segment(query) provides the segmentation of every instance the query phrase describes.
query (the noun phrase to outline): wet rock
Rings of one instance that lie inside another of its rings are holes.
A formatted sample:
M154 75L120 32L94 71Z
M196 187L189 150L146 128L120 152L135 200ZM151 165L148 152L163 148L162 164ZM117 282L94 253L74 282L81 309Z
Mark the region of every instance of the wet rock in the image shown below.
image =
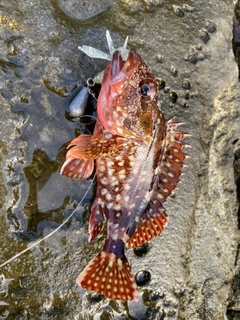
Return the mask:
M170 88L168 87L164 87L164 92L165 94L170 92Z
M211 33L215 32L217 27L216 26L216 25L213 21L209 20L205 20L204 24L204 28L210 33Z
M203 28L199 30L199 37L205 44L208 40L209 42L210 37L208 31L205 29Z
M147 242L146 244L143 245L134 249L134 252L136 256L141 256L145 255L148 251L149 250L149 246Z
M162 79L158 79L159 90L160 89L164 89L165 87L165 81Z
M142 286L149 282L151 278L151 276L150 272L145 270L142 270L138 272L135 276L136 282L138 286Z
M196 47L192 46L191 46L188 51L186 55L185 56L185 60L187 60L192 63L196 63L198 60L199 53Z
M169 94L169 98L171 102L176 103L178 98L178 94L174 91L170 91Z
M185 318L200 319L204 315L207 317L216 319L221 317L225 314L226 306L220 304L216 309L216 301L223 300L227 301L228 291L231 285L231 280L233 275L234 261L236 253L233 244L237 239L237 231L235 201L236 196L233 181L233 143L239 135L240 124L237 120L239 113L237 106L240 100L239 92L236 85L234 84L222 91L214 102L214 111L204 127L211 128L211 134L212 138L211 142L208 146L209 150L209 154L207 170L204 170L201 180L207 180L206 190L202 190L201 195L197 202L198 220L201 215L206 217L199 220L199 226L194 231L195 235L195 239L192 243L193 246L190 255L193 257L200 253L204 240L211 236L211 243L204 255L198 261L189 265L189 284L192 289L186 291L182 300L184 306L189 299L193 299L195 307L180 312L180 317L183 313ZM195 267L202 269L198 282L192 282L193 278L196 279ZM217 266L217 260L221 259L221 279L216 277L220 270ZM201 139L205 142L209 133L204 129ZM205 298L201 301L197 302L195 299L201 292ZM204 230L200 227L201 223L205 223ZM209 270L212 269L212 276L209 278ZM219 225L217 220L225 222ZM228 135L224 134L225 130L228 130ZM196 303L199 307L198 312L197 311ZM200 283L204 284L200 289ZM226 200L230 197L232 201ZM228 109L225 103L227 101Z
M140 301L137 303L134 301L129 301L128 304L129 311L129 315L135 319L143 320L146 319L146 313L148 308L145 305L142 299L140 297Z
M183 4L183 6L182 7L185 12L194 12L195 11L195 7L193 7L187 4Z
M240 80L240 23L239 25L240 20L240 16L239 11L240 7L240 3L238 0L235 5L233 17L233 30L232 47L233 51L238 68L239 72L238 77L239 82Z
M77 20L84 21L105 12L110 5L110 1L108 0L100 0L96 2L96 1L75 0L71 1L59 0L59 5L60 7L63 11L65 13L70 17Z
M187 79L183 79L182 82L182 88L185 89L190 89L190 81Z
M185 90L184 97L187 101L190 97L190 92L188 89L186 92Z
M176 77L178 74L178 69L176 67L172 66L170 70L172 76Z
M56 10L56 1L49 1L43 5L41 1L14 1L9 12L9 1L1 0L1 28L0 65L1 77L0 100L0 124L1 128L0 149L0 204L1 262L30 246L36 234L48 235L71 213L83 196L90 181L67 182L57 171L65 155L58 158L59 149L86 129L79 122L66 117L64 104L67 96L78 86L83 86L87 79L105 69L106 63L87 58L76 49L80 45L91 45L107 53L105 38L106 28L110 29L117 44L122 45L126 35L130 36L130 44L142 57L153 74L164 79L170 89L179 93L179 100L191 96L184 108L179 105L170 108L168 94L160 94L161 107L166 119L175 117L176 121L185 122L181 129L193 135L185 140L192 147L185 150L189 156L181 184L173 197L164 205L170 220L162 235L151 242L151 250L145 255L137 258L131 249L126 251L134 273L138 270L149 270L152 280L140 288L142 299L138 302L121 303L104 299L95 302L88 300L88 292L75 284L76 277L89 261L102 247L103 235L88 244L88 222L90 207L95 194L93 186L74 217L68 221L65 227L0 270L6 279L12 279L0 302L6 318L33 319L71 318L94 319L107 317L118 319L166 319L217 320L232 316L239 311L239 258L238 203L233 165L239 148L239 87L237 83L238 73L229 44L230 40L233 1L210 1L206 7L200 2L194 2L195 11L187 11L181 2L184 17L180 18L174 15L172 6L166 1L113 1L100 19L77 20L65 17L60 10ZM217 25L218 30L207 44L198 45L198 30L204 27L211 34L204 22L206 17ZM188 94L182 86L182 79L189 79L192 91ZM168 71L172 64L178 69L178 77L172 77ZM151 300L150 292L163 292L162 296ZM165 63L157 63L156 56L160 51ZM211 56L207 56L206 47L211 51ZM30 236L18 238L20 233Z
M156 57L156 61L160 63L164 62L163 61L163 56L161 54L157 54Z
M176 16L177 15L179 17L183 17L184 16L184 12L182 8L181 7L177 5L173 5L173 10Z
M186 101L183 101L179 104L184 108L188 108L189 106Z

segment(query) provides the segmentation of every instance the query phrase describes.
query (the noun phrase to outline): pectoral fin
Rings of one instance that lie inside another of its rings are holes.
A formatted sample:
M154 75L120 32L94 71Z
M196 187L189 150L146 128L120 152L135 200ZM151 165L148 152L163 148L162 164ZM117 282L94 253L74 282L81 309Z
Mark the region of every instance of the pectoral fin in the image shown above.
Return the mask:
M72 140L68 147L68 151L66 155L67 158L95 159L99 158L103 158L112 157L117 155L123 150L125 146L129 147L132 144L126 140L128 139L115 136L111 135L111 139L109 139L103 135L104 136L92 136L84 134Z
M91 174L94 168L94 160L92 159L85 159L73 158L69 157L64 163L61 169L60 174L66 176L71 179L78 180L83 180L88 178Z

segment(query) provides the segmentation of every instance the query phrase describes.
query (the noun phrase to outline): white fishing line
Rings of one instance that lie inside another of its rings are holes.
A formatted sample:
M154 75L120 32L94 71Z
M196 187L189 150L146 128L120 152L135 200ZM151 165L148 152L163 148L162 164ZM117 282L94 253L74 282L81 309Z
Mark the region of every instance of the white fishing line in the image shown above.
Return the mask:
M65 225L67 221L71 218L76 211L81 205L86 196L93 184L93 182L95 179L96 173L95 173L93 178L90 183L84 195L81 200L78 204L77 206L70 215L70 216L66 218L64 222L54 230L43 238L39 240L30 246L6 261L0 265L0 268L6 265L14 260L37 245L51 236Z

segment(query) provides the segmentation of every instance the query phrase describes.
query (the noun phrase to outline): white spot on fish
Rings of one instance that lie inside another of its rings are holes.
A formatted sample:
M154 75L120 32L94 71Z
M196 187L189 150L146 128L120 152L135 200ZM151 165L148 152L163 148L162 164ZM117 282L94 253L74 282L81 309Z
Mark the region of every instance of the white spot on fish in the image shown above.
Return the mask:
M123 129L119 127L118 126L117 131L118 133L122 134L123 133Z
M108 190L104 188L101 190L101 194L104 195L108 192Z
M98 167L98 169L100 172L104 172L105 171L105 167L101 165L101 166Z
M112 197L110 193L109 193L107 195L106 193L106 198L109 202L112 198Z
M105 138L108 139L110 139L114 136L110 133L106 133L108 134L105 134Z
M128 191L129 189L130 191L130 187L131 188L129 184L125 184L124 186L124 190Z
M115 204L113 208L117 211L119 211L121 209L121 205L119 204L116 205Z
M108 183L108 179L105 177L101 179L101 183L104 185L107 185Z
M111 209L113 207L113 203L108 203L107 206L108 209Z
M112 161L107 161L107 167L111 167L114 166L114 162Z
M120 201L122 197L121 196L120 194L117 194L115 199L118 203Z
M110 169L110 167L107 171L109 176L112 176L115 170L114 169Z

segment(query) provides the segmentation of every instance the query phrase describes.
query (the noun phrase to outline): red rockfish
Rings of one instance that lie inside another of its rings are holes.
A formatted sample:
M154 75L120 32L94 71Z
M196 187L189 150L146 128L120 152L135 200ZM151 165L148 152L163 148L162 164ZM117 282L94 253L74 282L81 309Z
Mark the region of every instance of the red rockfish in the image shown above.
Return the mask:
M172 120L166 121L161 112L158 100L158 84L139 55L134 50L130 50L127 60L124 62L119 51L115 51L111 61L105 70L97 105L98 119L92 136L84 134L74 139L69 145L65 162L60 173L72 179L85 179L90 176L96 162L97 184L96 197L91 210L89 229L90 234L89 241L93 240L102 230L105 224L107 232L106 239L103 250L93 258L77 278L77 284L84 288L94 291L116 300L138 300L140 296L134 277L124 252L124 244L129 248L138 247L160 234L168 222L163 203L177 185L186 156L182 151L187 145L181 141L187 135L176 128L180 125Z

